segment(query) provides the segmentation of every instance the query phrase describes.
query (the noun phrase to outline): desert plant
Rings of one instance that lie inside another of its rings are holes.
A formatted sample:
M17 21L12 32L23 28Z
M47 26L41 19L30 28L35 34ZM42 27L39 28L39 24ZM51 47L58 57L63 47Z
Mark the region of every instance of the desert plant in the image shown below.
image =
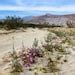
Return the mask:
M25 65L27 67L31 65L32 64L36 63L36 59L38 58L35 57L39 56L39 54L37 50L39 49L30 48L32 49L28 49L28 50L27 54L26 52L21 53L20 57L21 55L21 59L23 63L23 65Z
M59 72L60 68L57 66L61 65L61 62L65 61L63 60L67 61L68 60L63 57L66 56L68 53L65 48L65 46L64 48L62 44L64 43L60 42L59 43L59 39L57 43L56 41L57 38L54 37L54 38L50 35L52 34L48 34L46 39L45 40L45 44L42 46L45 52L45 56L49 57L48 58L48 62L47 67L48 67L48 71L54 73L54 75L57 73L55 72ZM53 41L54 39L54 43ZM62 60L62 58L63 58L63 59Z
M54 60L51 58L49 58L48 61L48 66L47 64L49 71L54 73L59 71L61 69L57 68L58 63L59 65L58 60Z
M32 46L35 48L38 46L38 40L35 38Z
M6 19L4 19L3 25L4 23L4 28L9 30L12 29L16 29L20 27L22 27L23 23L23 21L20 17L12 16L7 16Z
M23 68L19 60L19 58L15 50L14 43L14 37L12 37L13 50L11 54L10 53L11 59L11 74L16 75L20 75L21 72L23 72Z
M60 30L52 30L50 31L56 34L56 35L60 37L64 37L68 35L65 31L60 31L62 30L58 31Z
M13 53L11 55L12 59L11 68L11 74L16 75L20 75L21 72L23 72L23 68L18 59L18 57L15 51L13 51Z
M23 65L27 66L25 67L32 66L30 65L36 63L37 58L39 57L43 57L43 52L40 47L39 49L38 46L38 42L35 38L32 48L28 48L27 52L23 52L25 51L21 52L20 56L23 63Z

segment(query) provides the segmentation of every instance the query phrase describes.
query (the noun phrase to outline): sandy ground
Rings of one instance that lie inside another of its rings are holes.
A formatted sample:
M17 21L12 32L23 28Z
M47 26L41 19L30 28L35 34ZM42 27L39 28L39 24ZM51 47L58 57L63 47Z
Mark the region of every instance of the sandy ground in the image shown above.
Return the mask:
M4 55L2 54L8 51L12 51L13 45L13 39L12 39L14 36L14 40L15 50L17 50L21 48L22 48L22 40L23 42L25 47L31 47L35 38L37 38L40 44L40 40L42 43L43 39L47 33L47 32L44 28L43 30L28 28L30 29L23 30L25 31L19 30L15 31L14 33L6 34L0 34L0 50L1 54L0 55Z
M1 62L1 60L2 62L1 57L5 55L4 54L10 51L12 51L12 37L14 37L15 49L16 50L20 50L22 47L22 41L25 41L23 42L25 47L31 47L33 43L34 38L37 38L39 42L39 45L41 42L39 41L43 41L45 39L43 39L48 32L46 29L41 29L43 30L28 28L30 29L22 30L18 30L14 32L15 31L10 32L10 34L5 33L6 34L0 34L0 71L0 75L11 75L9 74L8 74L6 70L5 70L9 64L5 63L4 64ZM69 61L63 65L62 70L63 71L60 71L59 75L75 75L75 52L73 51L71 55L70 57L69 55ZM28 74L23 74L26 75L33 75L33 73L26 73ZM38 74L41 75L53 75L48 73L46 74ZM6 31L4 31L0 30L0 33L4 33ZM9 70L8 71L9 73Z
M4 75L9 75L7 74L6 73L4 70L5 74L4 73L2 74L1 74L2 71L3 73L4 67L5 68L7 68L7 64L2 64L1 60L2 62L1 58L8 52L13 50L13 39L12 39L14 36L14 42L15 50L23 50L21 49L22 47L22 41L23 41L25 48L30 47L31 47L35 38L38 39L39 43L40 46L40 44L44 39L45 35L49 32L45 29L42 29L42 30L35 28L37 29L27 28L29 29L21 30L23 29L19 30L15 31L16 32L12 31L8 31L10 32L4 30L0 30L0 70L1 72L0 71L0 75ZM9 33L9 34L8 35L8 33ZM41 42L40 43L40 41L41 41Z

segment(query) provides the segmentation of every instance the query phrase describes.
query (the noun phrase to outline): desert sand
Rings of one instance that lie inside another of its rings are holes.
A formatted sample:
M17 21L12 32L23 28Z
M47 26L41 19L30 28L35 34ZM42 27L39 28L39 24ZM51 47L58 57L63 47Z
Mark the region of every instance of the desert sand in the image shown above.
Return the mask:
M12 51L13 49L13 36L14 38L14 44L15 50L23 50L21 49L22 47L22 41L23 43L25 47L25 48L32 47L33 42L35 38L38 39L39 43L39 46L43 40L45 36L48 32L47 30L46 32L46 29L41 30L36 28L37 29L27 28L29 29L21 30L23 29L17 30L14 32L15 31L10 31L0 30L0 75L6 75L6 73L5 71L3 72L4 69L7 68L7 63L4 63L3 65L2 60L1 58L7 54L7 53ZM8 72L7 74L8 75Z
M49 34L48 33L47 29L41 29L41 30L36 28L36 29L29 28L27 29L21 30L23 29L19 30L14 31L16 32L12 31L11 33L7 34L9 32L5 33L7 31L0 30L0 75L10 75L9 72L10 71L5 69L7 69L9 64L7 63L3 63L2 61L2 57L5 56L6 52L7 54L8 52L13 50L12 47L13 49L13 45L12 41L13 41L12 37L14 37L14 42L15 50L21 50L22 46L22 40L23 42L25 47L31 47L35 38L37 38L39 42L39 45L41 45L41 43L44 39L45 35ZM62 68L61 66L62 70L63 71L60 71L59 75L75 75L75 53L73 50L72 53L69 57L69 59L67 63L63 64ZM49 74L38 74L41 75L53 75L51 74L47 73ZM26 75L33 75L33 73L28 74L30 73L24 74Z

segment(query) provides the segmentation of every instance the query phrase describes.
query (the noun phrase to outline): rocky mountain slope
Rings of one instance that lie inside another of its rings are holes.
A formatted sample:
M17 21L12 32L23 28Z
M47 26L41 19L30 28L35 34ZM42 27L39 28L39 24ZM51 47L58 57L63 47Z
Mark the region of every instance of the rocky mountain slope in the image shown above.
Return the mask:
M41 16L32 16L32 17L30 17L30 20L29 17L28 18L26 17L26 18L24 18L24 22L27 22L27 23L32 23L32 24L47 24L47 25L52 25L52 26L65 26L66 27L67 26L67 22L71 22L71 23L74 23L75 22L75 14L68 14L68 15L52 15L52 14L45 14L45 15L41 15ZM27 18L27 19L26 18Z

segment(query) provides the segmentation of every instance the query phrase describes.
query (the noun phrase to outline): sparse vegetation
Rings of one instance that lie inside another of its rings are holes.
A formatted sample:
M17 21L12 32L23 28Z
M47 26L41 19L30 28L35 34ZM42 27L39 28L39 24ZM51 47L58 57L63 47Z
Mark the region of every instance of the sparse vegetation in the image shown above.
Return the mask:
M3 25L4 23L4 28L9 30L12 29L16 29L20 27L22 27L23 23L23 21L20 17L12 16L7 16L6 19L4 19Z
M62 37L71 36L75 36L75 28L49 28L48 31L55 33L57 36Z
M12 59L11 68L11 74L16 75L20 75L21 72L23 72L23 68L21 64L18 59L18 57L15 51L13 51L13 53L11 55Z
M48 70L48 71L54 73L55 75L55 73L60 71L60 68L58 66L62 64L60 63L65 61L64 60L68 61L67 60L66 58L63 57L70 53L68 51L67 49L67 52L64 46L63 48L63 44L61 40L61 42L59 41L58 41L57 37L55 38L56 37L53 38L50 33L49 33L45 41L46 42L43 46L43 47L46 52L45 51L47 58L48 56L48 61L47 59L48 63L48 66L47 64ZM63 58L65 59L61 59ZM59 37L59 39L60 39L60 38Z
M60 67L62 63L66 63L68 60L67 58L66 60L67 54L68 56L70 52L69 52L67 48L66 50L66 46L64 47L63 45L64 43L62 39L60 43L59 39L61 39L60 37L58 40L57 36L55 37L54 35L53 37L51 33L49 33L45 39L45 43L43 43L41 47L38 47L38 41L39 40L35 39L33 44L32 47L33 48L28 48L26 51L24 48L24 44L23 47L22 51L19 51L21 52L17 55L19 56L17 56L16 52L12 54L13 60L15 61L13 65L11 65L15 68L12 68L12 72L22 72L23 70L23 68L25 68L29 67L29 70L32 71L36 69L37 70L45 73L50 72L48 73L53 73L54 75L61 70ZM41 60L42 58L42 63L40 62L40 64L39 64L37 68L35 65L39 63L38 59L41 61ZM40 67L40 66L41 63L41 66L46 60L46 64ZM18 62L22 62L21 64ZM22 64L23 66L20 65ZM44 60L45 58L45 61Z

